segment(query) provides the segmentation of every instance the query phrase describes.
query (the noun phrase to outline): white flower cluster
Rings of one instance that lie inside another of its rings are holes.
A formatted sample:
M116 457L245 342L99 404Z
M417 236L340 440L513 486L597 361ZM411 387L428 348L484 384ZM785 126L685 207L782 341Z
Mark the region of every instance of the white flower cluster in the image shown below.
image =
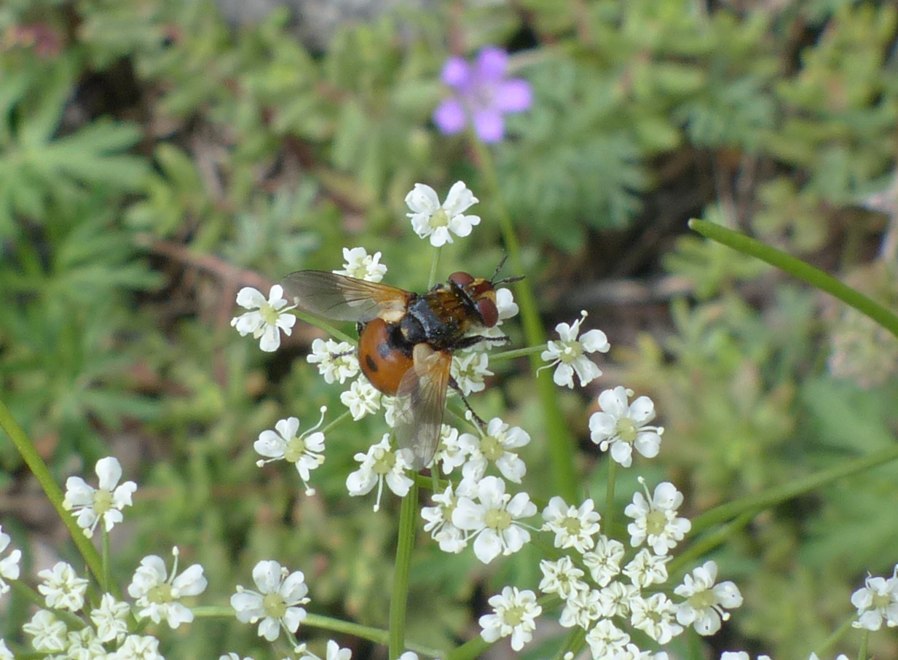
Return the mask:
M89 579L79 576L71 564L61 561L39 572L37 590L43 598L43 605L23 627L34 652L69 658L103 658L107 660L161 659L158 640L150 635L130 633L129 623L134 619L148 619L157 624L164 620L173 629L194 620L193 611L180 600L203 593L208 585L201 565L195 564L178 574L178 548L173 548L174 564L169 574L161 557L153 555L142 558L127 590L134 603L123 602L109 593L101 593L97 601L86 599ZM138 487L131 481L118 485L123 471L117 459L107 456L96 463L95 470L100 482L97 488L88 485L81 477L74 476L67 479L64 506L75 515L77 523L90 537L100 521L107 532L123 519L122 508L131 504L131 497ZM10 542L9 536L0 530L0 596L10 588L6 580L18 580L21 551L17 549L2 557ZM13 657L4 641L0 639L0 660Z
M132 615L140 619L148 618L157 624L164 619L172 629L194 620L193 612L179 599L201 594L207 585L201 565L195 564L177 575L177 549L175 549L175 564L169 576L160 557L152 555L144 558L134 574L127 593L136 600L133 605L116 599L111 593L103 593L97 605L86 604L87 579L79 577L72 566L60 560L51 568L39 572L38 591L43 595L46 607L38 610L22 630L31 637L31 647L39 653L58 654L73 658L98 657L114 660L161 658L158 639L152 636L129 633L129 621ZM73 618L81 618L81 625L72 625Z
M469 433L459 434L455 428L444 425L441 436L441 449L437 456L446 475L461 466L462 478L457 486L450 485L441 493L432 495L434 506L421 508L426 530L445 552L460 553L473 540L474 553L483 563L488 563L500 555L508 555L518 551L530 540L530 533L521 520L536 515L537 509L525 491L513 495L506 492L506 481L519 484L526 471L526 465L515 451L530 443L530 436L523 429L509 425L499 418L494 418L475 434ZM504 479L494 476L483 476L492 465Z
M309 604L308 589L303 571L291 571L275 560L262 560L255 565L252 572L253 581L256 589L247 589L238 585L230 600L238 621L257 626L257 635L272 643L284 632L294 651L294 657L304 660L322 660L319 656L308 650L307 645L297 643L295 634L308 612L303 606ZM326 647L326 660L350 660L351 650L340 648L336 642L329 640ZM241 656L233 652L219 656L221 660L240 660Z
M742 596L733 582L716 583L717 567L712 560L695 569L673 592L679 599L671 599L666 593L668 554L691 528L690 522L677 514L684 498L671 483L665 482L656 487L652 495L637 491L624 513L633 520L627 527L630 537L629 548L621 542L602 533L594 502L589 498L577 506L567 504L559 497L553 497L542 513L544 521L543 530L554 534L555 548L576 553L541 562L542 579L538 587L544 593L555 594L565 602L559 621L565 627L578 626L586 630L586 640L594 657L667 657L662 654L651 655L636 646L629 633L638 630L662 646L691 625L701 635L714 634L729 616L727 610L741 605Z
M868 575L865 581L865 586L855 591L851 597L851 603L857 610L857 620L852 623L853 627L874 631L879 630L884 622L891 628L898 626L898 565L897 563L890 578Z
M465 214L466 209L479 202L463 181L457 181L451 188L445 201L441 203L434 189L424 184L417 183L404 199L411 212L407 214L413 229L419 237L428 239L435 248L454 241L452 236L465 237L470 235L474 226L480 224L480 216ZM275 285L270 288L268 297L254 287L243 287L237 292L236 303L247 311L231 320L231 324L241 336L251 335L260 341L261 351L274 352L280 347L280 332L290 336L297 317L289 312L295 308L285 297L282 285ZM364 247L343 248L344 266L333 273L379 283L387 271L386 265L380 263L381 251L370 256ZM499 300L497 291L497 301L502 319L502 304L509 300ZM505 289L503 299L511 294Z
M395 426L397 408L395 398L382 394L361 374L355 346L351 343L319 338L313 341L307 361L314 365L327 383L348 384L339 397L355 421L382 410L388 426ZM453 242L453 236L468 237L481 218L464 212L478 201L462 181L453 184L445 202L441 203L434 189L418 183L406 197L410 220L416 233L436 247ZM445 446L440 455L445 473L464 463L464 475L483 475L487 464L494 463L508 480L519 482L526 469L513 453L501 448L513 449L529 442L529 436L493 420L484 439L468 433L459 438L456 430L451 440L461 441L454 449ZM307 495L315 492L309 485L310 473L324 462L324 434L316 427L300 435L298 418L292 417L277 421L274 430L263 430L253 447L263 457L258 464L281 460L293 463L305 485ZM274 285L267 298L257 290L247 286L238 292L237 303L248 311L232 319L231 324L242 335L254 335L263 351L274 351L279 347L281 330L289 336L296 319L280 285ZM398 456L385 439L355 457L361 466L347 478L347 489L352 496L366 495L377 487L375 510L379 508L384 484L397 495L405 496L412 482L404 473L410 467L404 458ZM485 341L452 355L450 376L464 395L484 390L486 378L492 375L486 351L493 343ZM343 248L344 265L333 273L379 283L387 271L379 252L370 255L364 247ZM476 329L477 336L500 338L502 322L516 315L518 307L509 288L500 288L496 290L497 322L493 327Z

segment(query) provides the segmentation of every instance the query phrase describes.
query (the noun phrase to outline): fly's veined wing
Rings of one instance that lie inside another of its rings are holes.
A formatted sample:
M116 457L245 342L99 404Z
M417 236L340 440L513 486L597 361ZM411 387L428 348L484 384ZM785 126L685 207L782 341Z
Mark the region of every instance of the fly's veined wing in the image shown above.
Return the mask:
M299 309L324 318L341 321L367 322L377 317L384 318L389 321L398 320L406 310L411 294L399 288L323 271L304 270L292 273L284 278L281 283L289 300L296 304Z
M431 463L439 442L448 384L450 375L451 354L435 350L422 342L413 348L413 367L407 371L400 382L397 392L395 430L398 447L405 452L414 470L419 470Z

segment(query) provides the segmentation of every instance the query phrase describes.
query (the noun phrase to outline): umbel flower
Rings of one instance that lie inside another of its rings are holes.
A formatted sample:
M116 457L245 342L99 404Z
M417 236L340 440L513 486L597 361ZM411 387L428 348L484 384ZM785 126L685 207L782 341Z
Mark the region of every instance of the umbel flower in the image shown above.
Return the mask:
M488 602L493 608L493 613L482 616L478 621L482 629L481 636L486 642L492 642L502 637L511 636L511 646L515 651L519 651L531 640L535 625L535 620L542 610L541 606L537 604L534 592L530 590L520 590L516 587L506 586L501 593L491 597Z
M10 590L7 580L13 580L18 579L20 572L19 564L21 557L21 549L12 549L5 557L3 556L10 544L10 536L2 531L2 526L0 526L0 596Z
M597 329L592 329L580 335L580 326L587 317L587 312L583 310L580 318L571 324L560 323L555 327L560 339L547 342L547 349L541 353L541 359L549 363L539 369L557 367L552 377L556 385L572 388L574 384L573 377L576 373L583 387L603 373L595 363L591 361L587 354L597 352L607 353L610 349L605 333Z
M655 416L654 404L648 396L641 396L629 404L629 398L635 394L632 390L619 386L599 393L598 402L602 410L593 414L589 419L590 437L604 451L610 450L612 459L624 467L631 467L634 448L643 457L652 458L658 455L664 427L648 426Z
M445 201L441 204L435 190L426 184L416 183L414 189L407 194L405 201L410 211L407 215L416 234L421 238L429 238L431 245L437 247L453 242L452 233L463 238L471 233L473 226L480 224L480 216L465 213L468 209L479 201L462 181L457 181L450 189Z
M532 100L531 87L527 81L515 78L507 79L508 54L498 47L486 47L479 52L473 64L459 57L450 57L444 65L441 76L442 81L452 89L452 95L441 103L434 112L433 119L439 131L448 135L459 133L470 123L478 137L485 143L496 143L503 139L505 131L504 114L524 111L530 107Z
M181 624L193 621L194 616L192 611L180 602L181 597L198 595L206 589L207 581L203 574L203 567L195 563L178 575L178 562L179 552L176 546L172 552L174 559L174 564L169 575L161 557L154 555L144 557L135 572L128 588L129 595L136 599L136 603L139 608L138 616L142 618L148 617L157 624L164 618L172 629L177 629Z
M315 494L315 490L309 486L310 472L320 466L324 461L324 433L317 430L323 422L327 408L322 406L320 419L317 425L299 435L300 420L294 417L279 420L275 426L275 431L269 430L262 431L253 446L256 452L265 458L257 461L257 466L262 467L265 463L277 460L284 460L295 465L301 479L305 485L307 495Z
M99 479L98 488L91 487L81 477L73 476L66 480L66 491L63 503L64 508L73 511L77 517L77 523L84 531L86 536L91 537L99 521L103 520L107 533L116 524L123 520L122 509L133 504L131 497L137 487L133 480L118 484L122 474L121 465L115 457L104 457L97 462L95 470Z
M252 334L254 338L260 340L260 349L266 352L274 352L280 347L280 330L287 335L291 334L297 317L288 313L295 306L288 306L288 302L283 296L283 288L279 285L273 285L270 290L268 300L257 288L245 287L238 292L236 299L237 304L248 311L231 320L231 326L235 328L241 336Z
M898 565L896 565L891 578L868 575L865 581L865 586L855 591L851 597L851 602L857 609L857 620L852 623L853 627L874 631L879 630L884 620L889 628L898 626Z
M257 563L253 570L253 579L259 591L250 590L238 585L236 593L231 596L230 602L239 621L253 624L258 623L258 635L269 641L277 640L281 628L293 634L308 614L302 606L310 601L306 596L308 589L301 571L291 573L274 560L264 560Z

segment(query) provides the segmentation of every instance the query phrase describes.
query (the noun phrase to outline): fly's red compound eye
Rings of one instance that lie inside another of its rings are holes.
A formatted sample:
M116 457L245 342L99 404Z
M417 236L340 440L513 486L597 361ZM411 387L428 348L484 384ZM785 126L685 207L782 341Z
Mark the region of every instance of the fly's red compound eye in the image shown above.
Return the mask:
M488 298L482 298L476 301L476 305L477 309L483 321L483 325L488 328L494 327L498 321L498 310L494 301Z
M452 282L458 285L463 288L471 284L474 280L473 276L465 272L458 271L451 274L448 279Z

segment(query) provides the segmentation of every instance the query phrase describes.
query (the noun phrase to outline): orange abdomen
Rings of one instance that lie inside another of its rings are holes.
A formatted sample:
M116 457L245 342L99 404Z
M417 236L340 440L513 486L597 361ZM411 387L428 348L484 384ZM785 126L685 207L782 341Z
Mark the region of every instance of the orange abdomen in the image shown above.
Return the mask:
M361 370L374 387L385 394L394 396L403 376L413 365L412 356L399 345L400 339L397 325L386 323L383 319L375 318L364 326L359 337L358 356Z

